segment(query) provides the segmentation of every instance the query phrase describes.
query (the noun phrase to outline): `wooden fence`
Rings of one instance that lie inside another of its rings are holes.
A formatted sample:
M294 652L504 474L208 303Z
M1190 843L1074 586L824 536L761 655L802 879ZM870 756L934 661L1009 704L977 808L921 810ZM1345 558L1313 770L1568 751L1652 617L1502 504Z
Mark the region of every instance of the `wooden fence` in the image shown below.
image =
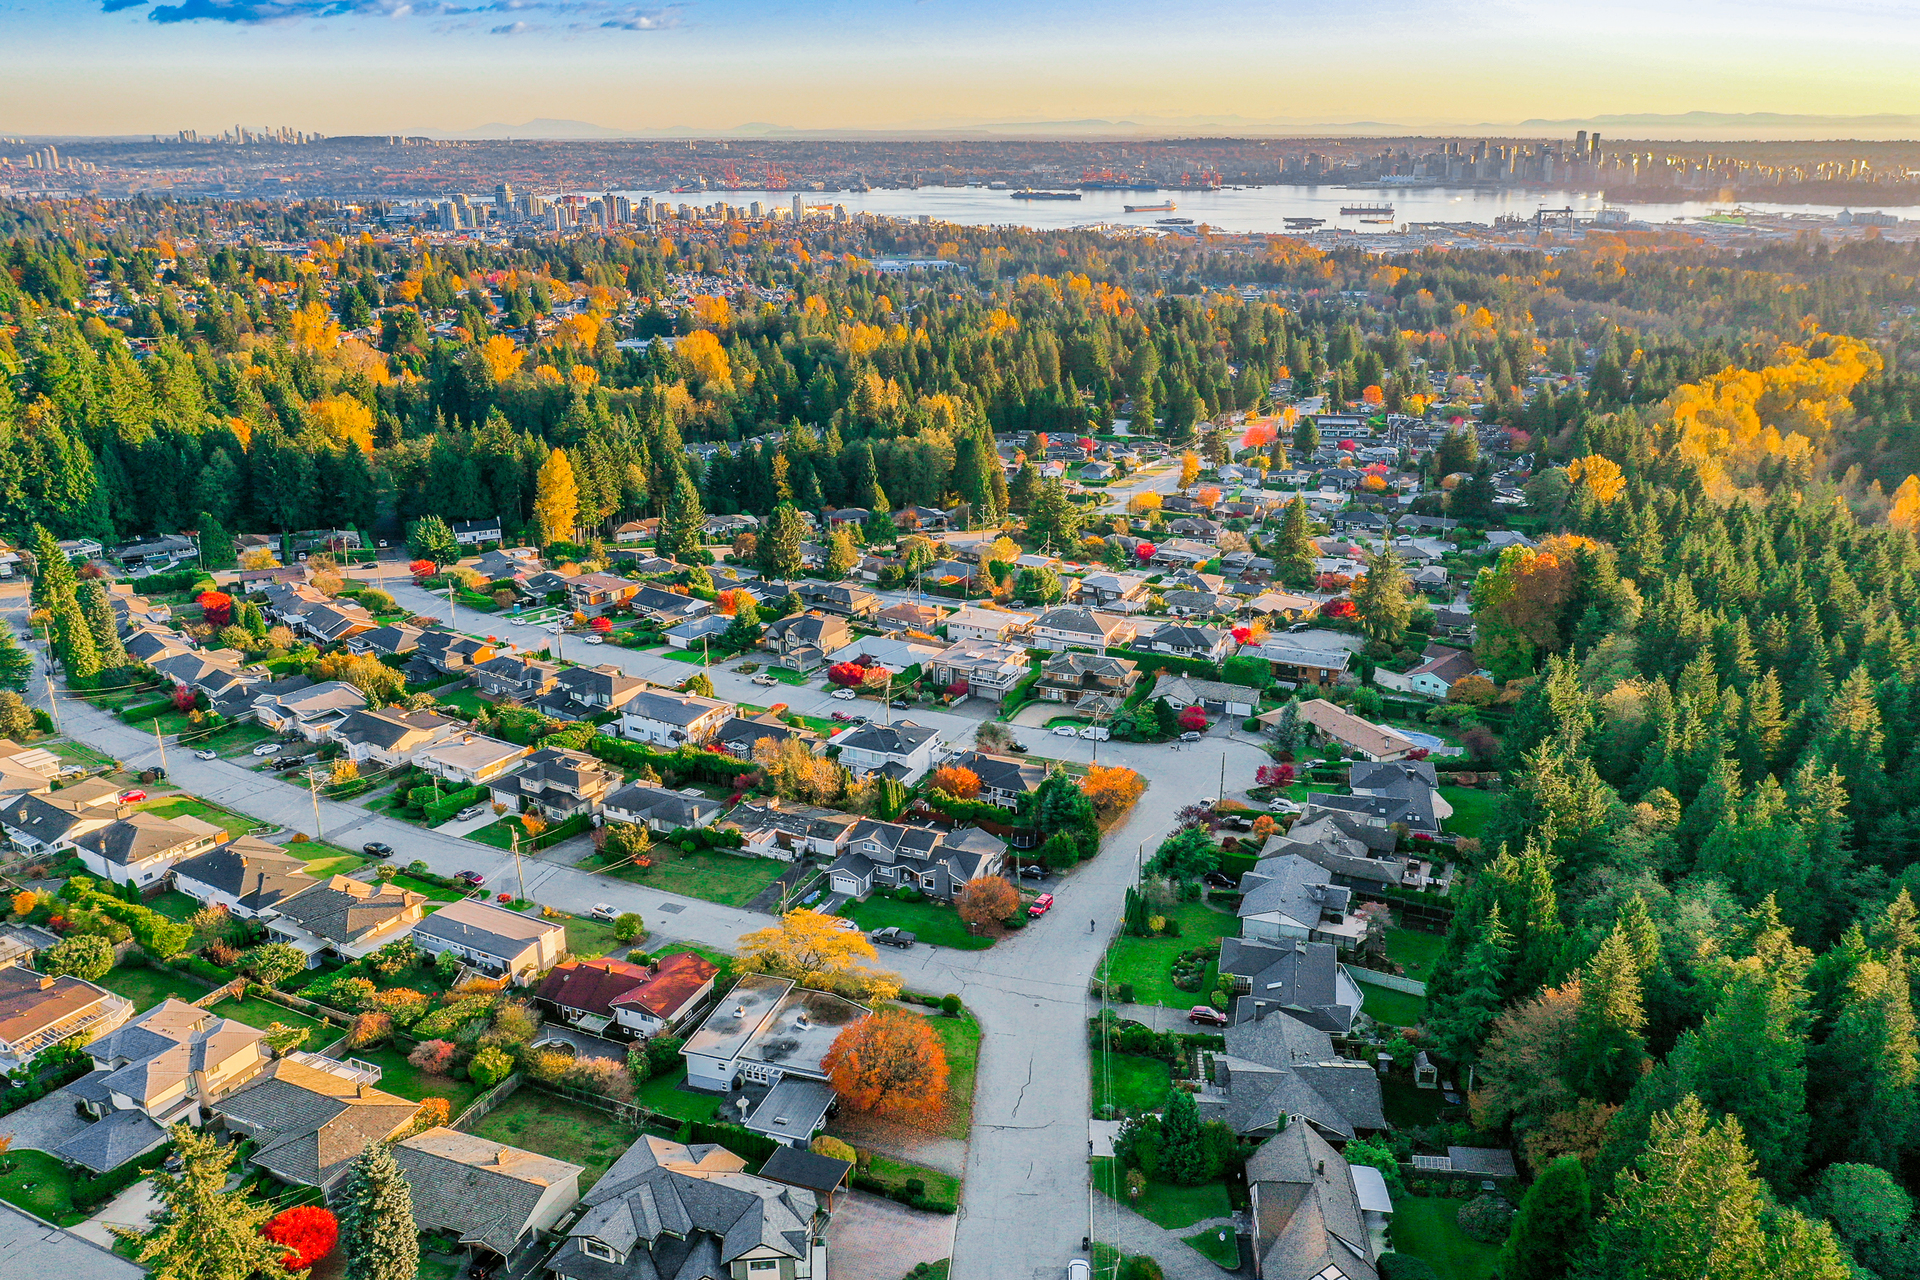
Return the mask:
M477 1123L519 1089L526 1079L523 1073L515 1072L474 1099L457 1117L450 1121L449 1127L464 1132L473 1124Z

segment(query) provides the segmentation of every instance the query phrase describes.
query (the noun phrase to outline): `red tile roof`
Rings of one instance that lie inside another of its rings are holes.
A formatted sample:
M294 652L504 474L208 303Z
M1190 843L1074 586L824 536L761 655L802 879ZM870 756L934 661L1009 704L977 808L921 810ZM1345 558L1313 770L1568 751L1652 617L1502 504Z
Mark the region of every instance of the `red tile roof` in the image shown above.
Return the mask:
M597 1014L611 1014L615 1005L634 1007L664 1018L677 1010L717 973L717 966L695 954L683 953L664 958L652 967L611 959L566 962L553 968L539 986L537 997L562 1007Z

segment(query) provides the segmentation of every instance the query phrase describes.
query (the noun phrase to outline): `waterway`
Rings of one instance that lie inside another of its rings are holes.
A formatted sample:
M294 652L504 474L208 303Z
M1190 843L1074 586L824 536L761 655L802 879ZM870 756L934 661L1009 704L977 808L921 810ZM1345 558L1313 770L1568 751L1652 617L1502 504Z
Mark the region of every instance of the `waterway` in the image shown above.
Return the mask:
M1365 233L1397 232L1407 222L1491 223L1505 213L1530 219L1538 209L1569 209L1590 213L1608 205L1598 193L1557 190L1450 187L1416 188L1351 188L1327 185L1230 188L1207 192L1086 191L1080 201L1013 200L1008 193L975 186L799 193L807 205L842 205L851 213L865 212L901 218L921 216L967 225L1015 225L1038 230L1106 224L1152 227L1159 219L1186 218L1229 233L1285 232L1287 217L1322 218L1326 227ZM738 191L672 192L635 190L622 193L637 202L641 197L699 208L721 201L744 209L756 200L768 207L790 208L795 192ZM1735 206L1724 201L1623 205L1634 220L1660 224L1728 212ZM1739 206L1757 212L1828 217L1841 211L1838 206L1748 204ZM1341 214L1342 206L1393 205L1392 222L1371 222ZM1177 210L1127 214L1123 206L1157 204L1171 200Z

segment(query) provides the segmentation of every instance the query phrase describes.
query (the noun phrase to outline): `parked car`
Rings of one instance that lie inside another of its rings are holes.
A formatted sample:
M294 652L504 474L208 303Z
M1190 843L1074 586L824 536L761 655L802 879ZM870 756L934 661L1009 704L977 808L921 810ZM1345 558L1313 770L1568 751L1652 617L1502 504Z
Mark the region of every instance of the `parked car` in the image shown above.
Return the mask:
M486 878L483 874L472 870L462 870L455 875L454 879L473 887L478 887L485 884Z
M214 760L219 758L216 751L209 749L202 749L194 752L195 758L201 760Z
M842 917L835 916L829 918L834 928L843 931L859 932L859 927L853 920Z
M1052 731L1055 736L1070 737L1076 737L1080 734L1076 728L1070 725L1061 725L1055 727Z
M1193 1006L1188 1015L1189 1023L1223 1027L1228 1025L1229 1020L1226 1014L1209 1006Z
M773 677L762 674L751 677L751 683L758 686L769 687L776 685L779 682Z
M392 858L394 853L391 846L383 842L369 842L363 845L363 854L373 858L383 860Z
M485 804L476 804L465 807L455 815L455 821L467 821L479 817L488 810Z
M837 700L846 700L848 701L856 699L857 695L854 690L847 688L842 688L834 691L830 696Z
M131 789L121 793L118 798L120 803L127 804L136 803L147 800L147 794L144 790L136 789Z
M590 909L589 916L594 919L611 922L617 919L619 913L613 905L604 903L597 903Z
M1019 868L1020 878L1037 880L1044 879L1047 874L1047 868L1039 864L1027 864Z
M1028 913L1030 917L1036 918L1045 914L1053 907L1055 900L1053 895L1049 893L1043 893L1036 898L1034 902L1030 905Z
M1025 754L1030 751L1030 747L1023 743L1015 742L1010 745L1009 750L1017 754Z
M1196 742L1200 740L1202 736L1198 731L1187 731L1180 734L1180 742Z
M1079 736L1084 739L1099 741L1108 741L1111 737L1111 731L1103 726L1090 726L1080 730Z
M1237 888L1237 882L1234 878L1216 870L1206 872L1203 876L1203 883L1208 888L1224 890L1232 890Z
M889 926L873 932L868 936L872 942L902 949L910 949L918 939L914 933L893 926Z
M1303 806L1297 802L1285 799L1275 799L1269 803L1270 812L1277 814L1297 816L1303 812Z
M305 756L280 756L271 761L271 767L275 769L290 769L299 767L306 762Z
M277 742L263 742L252 748L250 754L257 756L271 755L281 750L281 744Z
M847 713L840 711L834 711L832 714L832 719L837 722L849 722L852 718Z
M529 620L521 617L510 617L508 620L511 625L520 626L529 625Z

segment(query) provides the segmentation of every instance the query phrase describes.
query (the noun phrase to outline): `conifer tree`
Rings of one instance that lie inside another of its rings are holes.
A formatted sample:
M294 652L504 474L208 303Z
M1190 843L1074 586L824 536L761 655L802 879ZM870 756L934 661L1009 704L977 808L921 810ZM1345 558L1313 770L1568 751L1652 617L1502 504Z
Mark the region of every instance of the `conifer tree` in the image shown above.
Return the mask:
M707 516L696 488L684 465L681 465L671 490L661 520L657 549L660 555L669 558L687 556L699 551L702 547Z
M762 531L756 547L758 565L764 577L770 580L786 580L797 576L801 570L804 526L798 511L791 503L782 502L775 506Z
M119 637L118 623L113 613L105 586L99 579L90 579L78 585L77 601L93 641L96 657L102 669L118 668L127 665L127 655Z
M1350 594L1366 635L1371 639L1394 645L1404 633L1412 615L1412 602L1408 593L1410 584L1400 559L1389 546L1375 552L1368 552L1364 557L1365 574L1353 587Z
M183 1123L168 1131L182 1166L177 1174L160 1168L151 1175L153 1193L162 1206L149 1233L126 1232L127 1237L140 1241L138 1261L160 1280L250 1280L254 1277L289 1280L282 1263L287 1248L259 1235L260 1228L275 1211L273 1205L256 1202L243 1193L223 1190L237 1147L223 1144Z
M197 519L201 567L209 571L233 568L237 561L233 539L219 520L212 513L202 510Z
M386 1145L371 1141L350 1167L340 1198L340 1245L346 1258L345 1280L415 1280L419 1266L419 1245L409 1186Z
M1547 1166L1523 1197L1500 1254L1499 1273L1503 1280L1564 1280L1583 1250L1592 1219L1592 1198L1584 1162L1577 1156L1564 1156Z

